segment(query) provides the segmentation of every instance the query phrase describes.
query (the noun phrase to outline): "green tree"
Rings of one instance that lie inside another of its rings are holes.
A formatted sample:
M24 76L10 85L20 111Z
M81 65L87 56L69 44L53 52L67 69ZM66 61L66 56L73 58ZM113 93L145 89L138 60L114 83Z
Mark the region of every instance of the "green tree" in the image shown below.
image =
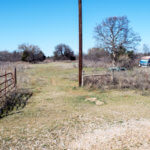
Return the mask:
M60 44L55 47L54 56L54 60L76 60L76 58L73 51L72 50L68 45L62 44Z
M22 61L32 62L36 63L34 62L43 61L47 58L46 57L42 51L38 46L34 45L21 44L23 45L19 45L18 48L20 50L22 50Z

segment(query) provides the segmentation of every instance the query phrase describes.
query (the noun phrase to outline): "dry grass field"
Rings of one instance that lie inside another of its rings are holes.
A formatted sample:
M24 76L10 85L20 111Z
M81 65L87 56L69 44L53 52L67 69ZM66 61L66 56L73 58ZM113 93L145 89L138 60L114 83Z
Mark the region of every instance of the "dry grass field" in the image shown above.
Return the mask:
M11 112L8 116L0 120L0 149L3 150L150 150L150 94L139 91L131 90L91 90L84 88L79 88L76 78L77 73L77 69L73 63L55 63L31 65L29 69L25 69L23 78L27 78L30 82L24 82L23 86L32 89L33 95L29 100L26 107L21 110ZM91 100L96 99L97 103ZM86 71L91 71L87 67Z

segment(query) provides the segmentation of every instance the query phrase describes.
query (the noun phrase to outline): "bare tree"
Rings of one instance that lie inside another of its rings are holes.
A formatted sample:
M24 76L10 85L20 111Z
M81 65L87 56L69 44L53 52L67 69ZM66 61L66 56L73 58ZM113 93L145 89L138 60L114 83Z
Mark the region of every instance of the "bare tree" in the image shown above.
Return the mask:
M21 59L22 53L17 51L10 52L8 51L0 51L0 61L11 61L9 62L21 61Z
M150 49L148 45L144 44L143 45L143 51L145 55L150 55Z
M95 27L95 37L98 42L99 42L100 46L104 48L105 50L109 51L112 55L113 60L113 64L114 66L117 59L118 54L122 48L126 50L135 50L137 45L138 45L141 40L140 36L132 30L129 26L129 21L127 17L125 16L121 17L111 17L107 18L100 24Z

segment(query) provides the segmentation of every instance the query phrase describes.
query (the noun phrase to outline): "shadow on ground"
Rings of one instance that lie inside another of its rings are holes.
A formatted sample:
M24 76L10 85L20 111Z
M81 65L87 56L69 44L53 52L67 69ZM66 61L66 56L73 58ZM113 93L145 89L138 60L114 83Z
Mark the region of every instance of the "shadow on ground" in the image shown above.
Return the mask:
M14 114L15 113L9 113L12 112L14 110L19 110L23 109L26 105L29 99L32 95L32 92L30 90L24 89L20 89L12 92L6 97L2 99L0 99L0 118L2 118L6 116Z

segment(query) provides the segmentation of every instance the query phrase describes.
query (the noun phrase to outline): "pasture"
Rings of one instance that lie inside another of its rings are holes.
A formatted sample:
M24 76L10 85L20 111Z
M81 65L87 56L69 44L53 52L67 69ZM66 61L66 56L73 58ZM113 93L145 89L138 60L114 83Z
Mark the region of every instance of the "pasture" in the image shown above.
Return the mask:
M23 80L22 86L33 91L33 96L29 99L25 108L20 110L15 110L6 117L0 119L0 149L5 150L27 150L31 149L40 150L47 150L51 149L58 150L63 150L67 149L74 150L78 149L83 150L112 150L125 150L129 149L133 150L142 149L149 149L150 145L150 133L149 135L150 127L150 96L149 92L143 92L139 90L118 90L120 89L103 90L89 89L85 87L81 88L78 87L77 76L78 71L75 63L55 62L54 63L44 64L37 64L31 65L22 72L20 72L21 76L19 81ZM93 69L89 68L85 68L87 73L91 73ZM86 99L92 99L94 98L101 103L97 103ZM99 68L98 71L103 71L103 68Z

